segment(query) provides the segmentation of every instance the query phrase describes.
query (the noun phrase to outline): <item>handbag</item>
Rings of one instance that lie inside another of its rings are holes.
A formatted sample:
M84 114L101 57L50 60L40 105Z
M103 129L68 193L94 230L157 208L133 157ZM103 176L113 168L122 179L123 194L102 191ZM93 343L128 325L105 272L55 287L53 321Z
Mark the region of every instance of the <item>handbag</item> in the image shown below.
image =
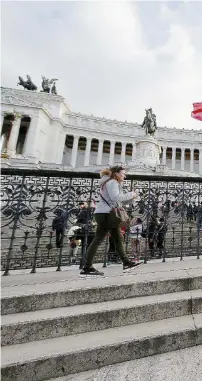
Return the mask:
M122 207L113 207L110 212L109 214L108 223L110 228L123 227L127 226L128 225L130 220L128 215L124 208ZM100 195L104 202L111 208L110 204L108 202L100 193Z

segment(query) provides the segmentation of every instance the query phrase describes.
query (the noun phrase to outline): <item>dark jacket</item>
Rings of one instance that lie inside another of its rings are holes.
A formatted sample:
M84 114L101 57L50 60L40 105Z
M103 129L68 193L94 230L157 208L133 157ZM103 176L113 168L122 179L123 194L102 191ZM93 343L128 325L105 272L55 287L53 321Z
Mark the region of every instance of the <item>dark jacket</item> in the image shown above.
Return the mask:
M60 215L55 217L52 222L52 230L61 230L66 228L67 222L67 217L65 212L62 212Z
M160 223L158 226L158 230L157 239L159 241L164 241L167 230L167 228L165 224L164 223Z
M77 224L80 225L86 225L87 223L91 223L93 218L93 210L94 212L93 208L87 208L83 207L85 208L81 209L78 215L77 220Z

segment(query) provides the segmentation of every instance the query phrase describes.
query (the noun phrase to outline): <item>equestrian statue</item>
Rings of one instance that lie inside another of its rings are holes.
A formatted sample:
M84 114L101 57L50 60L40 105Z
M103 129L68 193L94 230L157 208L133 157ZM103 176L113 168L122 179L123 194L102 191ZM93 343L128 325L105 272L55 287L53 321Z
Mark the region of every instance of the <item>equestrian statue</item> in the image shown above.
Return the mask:
M150 134L148 135L154 136L154 134L157 128L156 117L155 113L154 115L152 109L152 108L144 110L146 111L146 115L143 122L141 126L142 127L146 130L146 135Z

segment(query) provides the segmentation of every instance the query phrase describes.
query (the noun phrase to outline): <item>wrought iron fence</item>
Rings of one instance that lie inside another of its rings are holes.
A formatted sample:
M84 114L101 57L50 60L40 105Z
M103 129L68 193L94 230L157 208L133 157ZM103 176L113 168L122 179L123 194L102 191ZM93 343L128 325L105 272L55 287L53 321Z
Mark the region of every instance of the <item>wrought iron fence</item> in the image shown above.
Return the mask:
M36 268L54 266L59 271L61 267L73 264L83 264L86 250L94 235L93 208L99 198L99 174L34 170L10 169L2 169L1 184L1 231L2 269L5 275L9 274L9 269L31 269L32 273L36 272ZM135 189L139 192L139 197L135 204L126 206L131 219L141 218L143 231L136 231L136 235L132 234L130 228L123 232L126 250L129 257L139 257L144 259L145 263L151 258L161 257L164 262L166 257L174 257L195 256L199 258L201 254L202 228L202 178L181 178L150 176L140 176L130 175L124 182L125 191ZM95 260L106 266L107 262L119 262L109 235L100 248ZM87 201L85 221L79 222L82 206ZM63 221L53 230L55 218Z

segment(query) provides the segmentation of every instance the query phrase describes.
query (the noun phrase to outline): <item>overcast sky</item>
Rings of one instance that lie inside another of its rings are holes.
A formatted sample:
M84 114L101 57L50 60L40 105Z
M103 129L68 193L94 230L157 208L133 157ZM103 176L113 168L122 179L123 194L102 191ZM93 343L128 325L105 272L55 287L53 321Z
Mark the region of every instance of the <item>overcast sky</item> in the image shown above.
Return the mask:
M13 2L3 1L2 6L2 86L16 87L18 75L25 77L28 73L40 89L41 75L51 78L58 78L58 93L64 96L73 111L124 121L142 122L145 112L145 108L152 107L157 117L158 126L201 129L201 122L191 119L192 103L202 101L202 2L187 1L177 2L151 2L103 1L97 2L57 1Z

